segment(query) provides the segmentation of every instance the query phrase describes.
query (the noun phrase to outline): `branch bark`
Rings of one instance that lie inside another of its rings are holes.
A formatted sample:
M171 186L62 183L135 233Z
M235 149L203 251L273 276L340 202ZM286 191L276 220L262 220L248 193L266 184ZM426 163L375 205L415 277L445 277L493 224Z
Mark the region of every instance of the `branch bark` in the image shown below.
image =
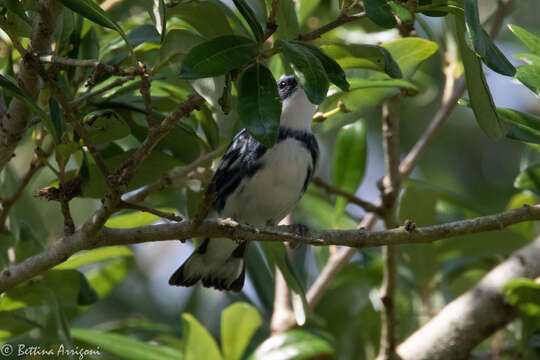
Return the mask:
M13 152L27 127L31 112L29 108L20 100L14 98L9 105L8 113L1 118L0 125L0 170L2 170L8 161L14 156ZM33 32L27 52L42 53L49 50L52 35L55 27L56 21L61 9L61 5L55 0L47 0L42 2L40 7L39 14L36 18L33 25ZM36 97L41 89L38 72L33 64L34 60L33 56L28 56L24 55L22 59L18 80L21 87L33 97Z
M363 229L353 230L313 230L304 236L297 234L295 226L254 227L246 224L241 224L229 219L205 220L200 225L192 221L145 226L127 229L100 228L90 232L83 227L70 236L64 237L41 253L31 257L20 263L12 266L0 274L0 293L45 271L66 260L76 252L105 246L134 244L136 243L177 239L182 240L197 237L227 238L239 240L283 242L288 241L319 246L332 245L342 245L354 248L378 247L388 245L426 243L462 235L503 229L508 226L526 221L540 220L540 205L528 206L498 214L408 230L403 226L389 230L369 232ZM93 218L105 216L106 209L96 213ZM91 221L90 226L102 218Z
M487 337L512 320L516 314L513 308L506 303L503 291L504 284L513 279L522 277L533 278L540 276L540 236L532 243L515 252L512 256L489 272L477 285L450 303L423 327L415 332L398 347L397 351L402 360L464 360L469 359L470 352Z

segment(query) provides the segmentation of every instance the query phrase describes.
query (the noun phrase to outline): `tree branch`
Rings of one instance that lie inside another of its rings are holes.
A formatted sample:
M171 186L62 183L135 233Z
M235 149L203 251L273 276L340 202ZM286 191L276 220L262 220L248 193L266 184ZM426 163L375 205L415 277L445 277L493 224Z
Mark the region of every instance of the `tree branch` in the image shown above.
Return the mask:
M325 190L329 194L333 194L345 197L349 202L359 206L363 208L367 212L372 212L377 214L381 214L381 209L377 206L369 202L364 200L357 197L353 194L341 190L332 186L324 181L320 178L313 178L312 183L313 184Z
M359 20L365 17L367 13L363 12L358 14L352 15L341 14L338 18L331 22L315 30L303 35L299 35L297 39L304 41L310 41L318 38L325 33L330 31L344 24L354 21Z
M432 319L408 338L398 347L397 351L402 360L463 360L468 359L471 351L486 338L511 321L516 315L515 309L507 304L503 291L504 285L509 281L520 277L535 278L540 276L540 237L535 241L515 252L512 256L489 272L477 285L447 305Z
M266 23L266 28L263 39L266 40L276 31L278 26L276 23L276 19L277 11L279 4L279 0L272 0L269 16Z
M71 236L65 237L41 253L27 259L21 263L14 265L0 275L0 293L64 261L76 252L98 247L177 239L181 240L197 237L227 238L238 240L283 242L288 241L318 246L333 245L340 245L356 248L378 247L385 245L428 243L442 239L468 234L504 229L505 227L525 221L540 220L540 205L528 206L498 214L408 230L403 226L389 230L369 232L363 229L353 230L313 230L304 236L297 234L295 226L276 226L260 228L238 223L229 219L206 220L200 224L187 220L177 223L171 223L123 229L99 228L92 233L92 241L88 241L88 233L83 226ZM103 215L97 214L93 218Z
M4 168L5 164L12 158L14 150L25 131L30 118L31 112L27 105L15 97L10 103L8 113L0 119L0 170ZM42 2L35 20L33 26L33 34L27 50L31 52L43 53L49 50L51 39L56 23L56 19L60 12L62 6L55 0L47 0ZM28 56L25 54L22 58L18 80L21 87L33 97L35 98L41 89L38 73L33 64L34 60L32 56Z

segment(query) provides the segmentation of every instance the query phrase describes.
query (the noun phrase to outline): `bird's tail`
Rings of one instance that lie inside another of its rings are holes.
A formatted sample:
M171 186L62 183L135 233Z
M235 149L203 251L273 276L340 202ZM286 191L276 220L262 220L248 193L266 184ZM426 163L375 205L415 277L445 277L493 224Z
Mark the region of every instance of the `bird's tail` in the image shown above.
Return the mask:
M228 239L214 239L206 238L202 243L183 264L176 271L169 280L169 284L175 286L191 286L201 280L205 287L212 287L219 290L226 290L241 291L244 283L245 275L245 258L248 246L248 241L243 241L239 244Z

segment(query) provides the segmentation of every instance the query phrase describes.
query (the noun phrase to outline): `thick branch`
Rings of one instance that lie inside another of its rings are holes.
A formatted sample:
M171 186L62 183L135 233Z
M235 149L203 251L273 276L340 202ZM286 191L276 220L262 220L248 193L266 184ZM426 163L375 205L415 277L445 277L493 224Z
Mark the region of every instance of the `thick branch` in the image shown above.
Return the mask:
M493 215L414 229L410 231L403 227L388 230L371 232L362 229L356 230L314 230L303 236L298 235L294 226L279 226L259 228L235 222L229 219L207 220L198 225L190 221L146 226L128 229L118 229L102 228L95 231L91 242L80 234L86 231L80 230L71 236L66 237L41 253L31 257L19 264L14 265L0 275L0 293L66 260L73 254L81 250L113 245L121 245L175 239L182 240L197 237L227 238L239 240L284 242L288 241L319 246L330 245L342 245L354 248L376 247L386 245L426 243L462 235L503 229L508 226L525 221L540 220L540 205L535 205Z
M507 260L493 269L473 288L450 303L424 326L413 334L400 345L397 350L402 360L462 360L469 359L470 353L479 343L512 320L515 315L514 309L507 304L503 291L503 286L510 280L522 277L533 278L540 276L540 238L537 238L534 242L517 251Z
M21 101L15 98L10 103L8 113L0 119L0 170L4 168L5 164L12 158L14 150L22 136L27 126L31 113L30 109ZM36 18L33 25L33 32L30 43L28 47L28 51L42 53L49 50L50 42L61 7L56 0L43 1L40 7L39 14ZM40 90L41 86L37 70L33 64L34 60L32 56L23 56L18 79L19 85L33 97L36 97Z

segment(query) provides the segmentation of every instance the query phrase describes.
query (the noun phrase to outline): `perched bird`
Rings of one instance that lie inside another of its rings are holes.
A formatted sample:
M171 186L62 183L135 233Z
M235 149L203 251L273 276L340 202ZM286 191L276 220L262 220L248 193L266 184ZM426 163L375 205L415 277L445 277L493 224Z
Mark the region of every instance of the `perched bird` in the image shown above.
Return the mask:
M308 99L304 91L297 83L294 76L285 76L277 82L280 97L283 101L278 140L272 148L265 147L254 138L244 129L235 136L224 155L212 180L216 194L209 217L232 218L240 222L257 226L274 225L284 218L296 205L307 188L317 164L319 150L317 141L311 131L311 123L316 107ZM201 280L204 286L224 290L241 291L245 277L245 259L249 242L243 241L239 243L229 239L214 239L206 238L178 270L170 277L169 284L179 286L191 286Z

